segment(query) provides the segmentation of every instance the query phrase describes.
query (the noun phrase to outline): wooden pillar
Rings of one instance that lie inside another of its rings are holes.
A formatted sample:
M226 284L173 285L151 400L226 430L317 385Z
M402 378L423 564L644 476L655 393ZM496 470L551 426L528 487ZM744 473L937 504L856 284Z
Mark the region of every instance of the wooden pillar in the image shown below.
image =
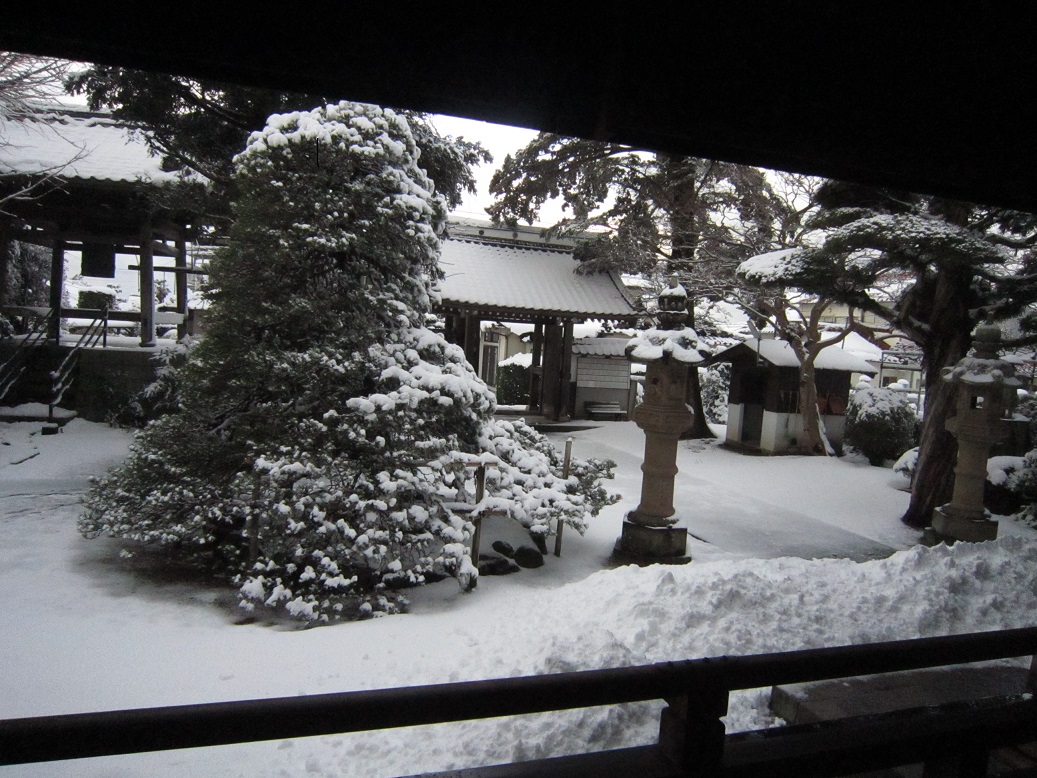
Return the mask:
M478 373L479 367L479 355L481 336L481 321L477 316L470 315L465 316L464 337L464 349L467 361Z
M542 363L544 332L543 323L535 323L532 344L532 354L528 406L529 411L540 411L542 407Z
M7 291L9 280L10 253L12 242L10 236L10 224L5 220L0 220L0 306L4 305L8 302Z
M561 411L560 404L560 385L563 339L562 327L558 324L552 323L544 326L544 344L542 386L542 397L541 412L544 417L551 420L558 420Z
M187 266L187 244L185 234L181 231L177 233L176 244L176 266L182 269L175 273L175 304L176 310L183 318L177 329L178 340L184 338L188 333L188 276L186 272Z
M56 343L60 342L60 332L62 299L63 291L65 242L63 238L55 236L52 250L49 303L50 308L56 312L49 325L48 337Z
M155 346L156 342L155 313L156 313L152 232L150 222L141 230L139 274L141 321L140 346L145 347Z
M559 382L559 419L568 421L570 417L570 408L572 384L573 320L564 320L561 350L561 358Z

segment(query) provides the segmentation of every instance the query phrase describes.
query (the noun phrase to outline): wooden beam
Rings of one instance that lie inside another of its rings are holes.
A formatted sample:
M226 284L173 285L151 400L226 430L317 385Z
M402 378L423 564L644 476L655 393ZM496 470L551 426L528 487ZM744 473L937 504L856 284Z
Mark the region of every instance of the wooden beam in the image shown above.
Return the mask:
M194 275L208 275L208 270L200 270L186 266L152 266L152 272L166 272L175 273L179 276ZM141 270L141 265L130 265L126 267L131 270Z

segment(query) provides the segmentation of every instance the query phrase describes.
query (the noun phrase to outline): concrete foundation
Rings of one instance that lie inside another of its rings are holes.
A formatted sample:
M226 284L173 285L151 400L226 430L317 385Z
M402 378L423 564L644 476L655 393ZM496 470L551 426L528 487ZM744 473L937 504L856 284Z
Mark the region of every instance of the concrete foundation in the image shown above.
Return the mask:
M996 539L998 532L998 522L987 518L978 518L956 515L948 504L936 509L933 514L933 525L926 534L926 540L934 544L941 542L953 543L956 539L967 542L980 542Z
M682 564L690 561L687 551L687 528L672 526L648 526L634 522L627 518L623 522L622 533L615 546L614 556L618 561L639 564L661 563Z

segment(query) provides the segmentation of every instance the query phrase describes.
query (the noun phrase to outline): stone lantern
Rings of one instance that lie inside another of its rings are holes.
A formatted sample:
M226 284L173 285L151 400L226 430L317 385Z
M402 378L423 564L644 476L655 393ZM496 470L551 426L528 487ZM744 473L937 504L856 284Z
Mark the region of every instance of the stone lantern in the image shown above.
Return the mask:
M947 421L946 427L959 441L952 501L935 510L930 538L933 542L958 540L976 542L997 538L998 524L990 518L983 504L984 485L987 477L987 462L991 447L1008 436L1004 418L1008 409L1006 393L1015 391L1021 384L1011 364L999 358L1001 330L991 322L979 326L973 334L974 356L962 358L955 366L944 369L943 380L956 387L956 415Z
M687 529L679 526L673 501L677 446L681 435L690 427L693 417L685 402L689 369L704 360L697 348L697 334L685 325L687 313L687 294L674 277L659 298L659 328L644 331L628 343L626 351L629 360L646 364L644 401L633 410L632 418L645 434L645 450L640 504L625 517L615 552L617 558L637 562L686 562Z

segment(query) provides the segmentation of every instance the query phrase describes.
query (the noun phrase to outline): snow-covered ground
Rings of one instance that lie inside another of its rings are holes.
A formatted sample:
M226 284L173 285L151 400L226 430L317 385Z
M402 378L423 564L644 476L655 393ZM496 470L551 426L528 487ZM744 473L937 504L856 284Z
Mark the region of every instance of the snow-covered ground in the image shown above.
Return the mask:
M276 623L241 623L226 591L154 572L146 554L122 559L118 541L80 538L74 527L87 478L122 459L131 438L121 430L74 420L59 436L39 436L39 423L0 424L0 589L6 596L0 619L0 718L342 691L585 669L726 654L740 654L1033 625L1037 611L1037 531L1003 520L1000 541L926 550L898 520L908 500L889 471L847 461L743 456L700 441L681 445L676 501L691 533L694 562L683 567L606 568L624 514L638 503L643 436L632 423L613 423L573 434L577 456L608 456L619 462L612 488L624 498L595 519L586 535L566 534L561 558L508 577L483 577L476 592L462 595L451 580L414 591L411 614L313 629L292 629ZM6 776L385 776L649 742L657 736L659 705L646 704L423 728L7 768ZM765 690L740 693L732 700L729 729L756 728L770 724Z

